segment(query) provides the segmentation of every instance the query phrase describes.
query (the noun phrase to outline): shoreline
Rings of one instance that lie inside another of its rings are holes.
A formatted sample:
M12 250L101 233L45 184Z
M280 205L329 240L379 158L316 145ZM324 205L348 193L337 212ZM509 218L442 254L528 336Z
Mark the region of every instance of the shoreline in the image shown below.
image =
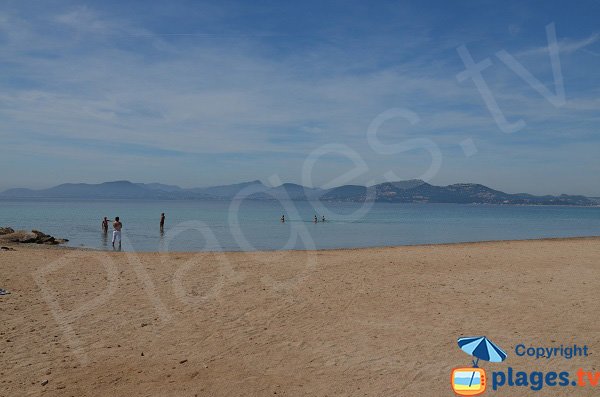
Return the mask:
M221 253L225 254L246 253L308 252L309 253L347 251L380 250L383 249L399 249L405 247L437 247L502 243L513 243L537 241L557 241L580 240L600 240L600 235L591 235L589 236L563 237L548 237L524 239L490 240L440 243L418 244L394 245L371 246L363 247L353 247L329 248L309 250L305 249L271 250L252 250L254 251L232 250L210 251L209 250L195 251L121 251L110 249L104 249L89 247L74 247L66 245L49 246L41 247L37 245L39 248L59 249L76 250L100 252L119 252L126 253L130 252L148 254L160 254L175 253L182 254L205 253L210 254ZM29 244L34 248L36 244ZM23 246L28 244L19 244Z
M13 248L17 247L27 249L56 250L81 251L119 253L158 254L186 254L203 253L210 254L221 253L225 254L248 253L266 253L305 252L312 253L327 252L377 250L388 249L393 249L427 247L462 246L488 244L530 242L540 241L600 240L600 235L591 235L589 236L563 237L548 237L524 239L490 240L473 241L438 243L420 244L390 245L359 247L328 248L311 250L301 249L275 250L255 250L251 251L235 250L209 251L210 250L194 251L129 251L97 248L91 247L79 247L66 245L48 245L29 243L17 243L0 241L0 245Z

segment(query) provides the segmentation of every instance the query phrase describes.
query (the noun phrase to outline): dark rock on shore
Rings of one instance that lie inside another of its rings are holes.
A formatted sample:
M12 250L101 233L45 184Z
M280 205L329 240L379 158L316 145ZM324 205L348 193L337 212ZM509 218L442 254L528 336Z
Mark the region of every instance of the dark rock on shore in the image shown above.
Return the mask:
M64 243L68 241L67 239L58 239L52 236L36 230L32 230L31 232L20 230L16 231L9 227L4 228L0 228L0 241L6 242L28 244L35 244L56 245Z
M0 227L0 235L4 235L13 233L15 232L14 229L13 229L9 227Z

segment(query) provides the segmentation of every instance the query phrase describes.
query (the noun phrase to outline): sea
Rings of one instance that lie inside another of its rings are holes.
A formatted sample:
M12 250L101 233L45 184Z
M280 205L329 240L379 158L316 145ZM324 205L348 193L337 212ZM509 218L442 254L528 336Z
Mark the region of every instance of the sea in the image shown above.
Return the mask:
M206 201L68 200L46 200L0 200L0 226L10 226L16 229L36 229L59 238L69 239L67 246L112 250L111 239L112 225L107 236L101 232L101 220L105 216L110 219L119 216L123 224L123 251L235 251L329 249L506 240L586 236L600 236L600 207L485 205L416 203L330 203L299 201ZM167 216L163 232L158 226L162 211ZM286 222L280 222L283 214Z

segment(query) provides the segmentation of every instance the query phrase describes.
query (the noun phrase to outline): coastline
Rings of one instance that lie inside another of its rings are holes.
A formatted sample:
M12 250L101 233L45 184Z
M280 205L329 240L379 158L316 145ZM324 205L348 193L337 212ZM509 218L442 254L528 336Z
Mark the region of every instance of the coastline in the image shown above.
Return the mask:
M106 252L125 253L129 252L134 253L156 254L173 253L183 254L204 253L222 253L226 254L243 253L265 253L288 252L309 252L314 253L332 251L353 251L387 249L396 249L408 247L425 247L448 246L466 245L496 243L524 242L533 241L552 241L575 240L598 240L600 243L600 235L590 235L588 236L564 237L545 237L541 238L494 240L471 241L423 244L388 245L361 247L327 248L310 250L304 249L272 250L265 250L245 251L241 250L235 251L231 250L215 251L170 251L166 252L156 251L118 251L110 249L102 250L104 249L89 247L77 247L65 245L37 247L41 248L75 250ZM21 246L28 246L35 249L35 245L25 245L21 244Z
M448 380L450 369L471 362L456 346L457 336L487 335L510 353L508 361L492 366L501 371L512 365L524 370L555 370L556 362L516 359L512 347L523 342L547 345L576 342L589 345L594 353L600 342L593 310L600 285L600 237L569 238L312 251L119 253L58 248L0 252L0 286L12 294L0 297L4 363L2 385L7 394L103 396L108 395L261 396L268 395L417 395L428 389L431 395L450 395ZM598 366L600 357L595 354L587 358L574 358L567 363L572 368Z
M192 198L188 199L180 198L164 199L146 198L89 198L67 197L26 197L20 198L0 197L0 202L21 202L25 201L38 202L57 202L61 203L66 201L77 202L145 202L149 203L156 202L162 202L167 203L180 201L187 202L229 202L246 201L270 203L279 202L343 204L357 204L372 203L388 205L448 205L471 206L488 206L511 207L549 207L582 208L600 208L600 199L594 197L587 197L590 199L599 201L597 204L582 205L580 204L552 204L518 203L457 202L443 202L421 201L400 202L382 201L356 201L334 200L305 200L283 199L264 199L242 198L237 199L225 198L216 198L204 199Z

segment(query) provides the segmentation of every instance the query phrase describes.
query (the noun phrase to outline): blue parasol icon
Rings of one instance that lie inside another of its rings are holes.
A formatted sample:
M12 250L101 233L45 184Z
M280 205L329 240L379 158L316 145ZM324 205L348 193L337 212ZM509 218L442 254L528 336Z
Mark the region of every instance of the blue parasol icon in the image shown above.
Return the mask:
M473 366L477 368L479 360L494 362L502 362L507 358L507 354L499 347L491 341L486 336L481 336L477 337L468 337L458 338L458 345L463 351L477 358L473 362ZM471 386L475 372L473 372L469 386Z

